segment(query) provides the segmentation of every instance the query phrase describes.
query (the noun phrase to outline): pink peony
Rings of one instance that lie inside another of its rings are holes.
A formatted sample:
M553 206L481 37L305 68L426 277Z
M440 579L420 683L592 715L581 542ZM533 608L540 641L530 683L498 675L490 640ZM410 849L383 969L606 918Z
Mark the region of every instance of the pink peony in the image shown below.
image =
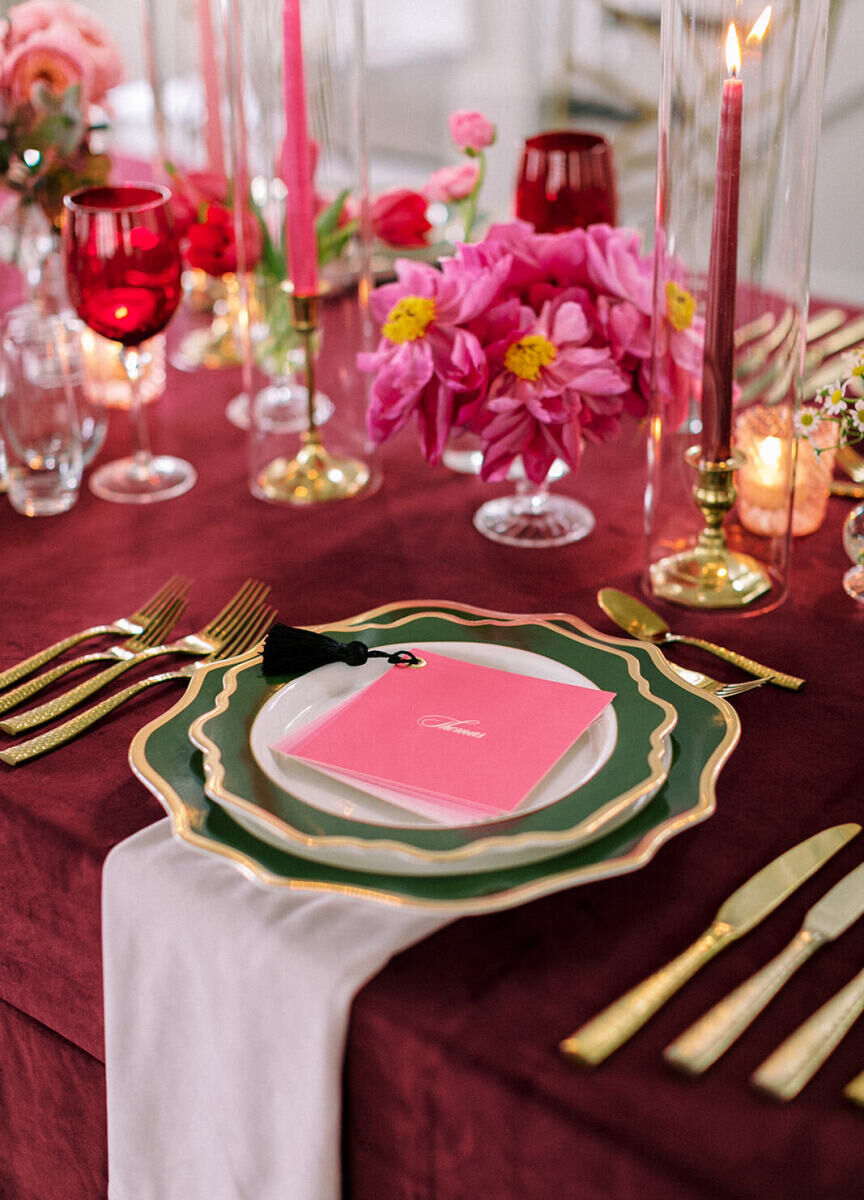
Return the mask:
M370 436L380 443L398 431L413 414L417 419L424 453L432 463L439 460L459 406L485 388L487 380L487 360L478 338L463 326L492 306L510 264L505 257L490 272L445 274L426 264L397 260L397 282L376 289L371 298L372 313L383 329L376 351L357 356L360 369L374 374L367 417Z
M448 204L465 199L474 189L478 181L480 173L479 164L472 162L465 162L459 165L444 167L434 172L424 186L424 192L430 201Z
M460 149L467 152L478 152L494 143L496 132L494 124L480 112L460 110L452 113L448 120L448 127L452 141Z
M394 246L415 247L426 245L426 234L432 227L426 216L428 201L421 193L404 188L398 188L380 194L370 205L370 216L373 232L380 240Z
M621 397L630 384L612 358L608 348L589 345L593 330L581 306L570 300L545 302L538 318L528 309L519 327L502 346L488 348L492 378L488 393L487 408L490 416L480 431L484 450L482 477L488 480L504 480L514 459L521 455L526 474L535 482L543 482L556 456L577 467L580 455L583 426L595 424L599 437L614 436L622 406Z

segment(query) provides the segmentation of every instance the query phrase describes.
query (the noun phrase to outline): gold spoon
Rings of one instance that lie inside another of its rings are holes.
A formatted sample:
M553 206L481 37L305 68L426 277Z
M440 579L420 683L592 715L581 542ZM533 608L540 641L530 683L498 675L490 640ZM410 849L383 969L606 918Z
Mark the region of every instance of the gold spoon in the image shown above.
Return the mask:
M804 684L805 680L773 669L728 649L700 638L672 633L662 617L633 597L614 588L603 588L597 593L598 604L611 619L633 637L656 643L681 643L701 648L753 675L781 687L796 691Z

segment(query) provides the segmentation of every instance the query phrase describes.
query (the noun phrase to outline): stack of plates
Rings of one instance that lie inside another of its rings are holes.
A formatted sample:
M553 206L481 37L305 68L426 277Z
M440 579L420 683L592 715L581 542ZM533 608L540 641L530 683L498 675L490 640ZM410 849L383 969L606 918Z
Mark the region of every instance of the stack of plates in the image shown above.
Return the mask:
M739 737L738 719L729 704L682 681L656 648L602 635L572 617L514 616L449 602L395 604L321 629L330 636L383 648L428 650L505 671L613 691L616 698L513 814L503 817L481 814L440 819L409 812L383 789L362 790L274 754L269 747L287 731L296 732L371 683L388 665L379 659L357 668L334 664L295 678L265 679L257 653L199 668L179 704L139 732L130 750L131 767L170 813L176 835L197 846L224 856L257 881L270 885L335 891L435 909L475 913L503 908L559 889L632 870L646 863L665 840L713 812L716 778Z

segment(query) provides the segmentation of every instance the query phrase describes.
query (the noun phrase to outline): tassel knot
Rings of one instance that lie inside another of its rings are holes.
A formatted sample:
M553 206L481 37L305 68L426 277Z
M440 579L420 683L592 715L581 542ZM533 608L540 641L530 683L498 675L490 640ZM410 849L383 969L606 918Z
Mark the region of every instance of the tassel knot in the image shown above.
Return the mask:
M422 661L409 650L401 650L390 653L370 649L366 644L358 640L344 643L328 636L310 630L277 624L268 633L264 642L262 660L262 670L265 676L299 674L330 663L341 662L353 667L364 665L370 657L384 658L393 665L422 665Z

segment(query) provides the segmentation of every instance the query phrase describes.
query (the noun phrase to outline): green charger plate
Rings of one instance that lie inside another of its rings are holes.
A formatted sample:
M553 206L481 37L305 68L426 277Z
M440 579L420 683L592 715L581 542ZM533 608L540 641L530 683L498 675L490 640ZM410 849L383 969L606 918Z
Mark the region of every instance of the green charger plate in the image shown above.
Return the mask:
M249 751L249 733L262 709L293 675L276 680L264 678L256 661L240 664L225 673L225 685L213 710L194 722L189 731L192 742L204 751L205 791L253 834L287 851L350 869L414 874L492 869L559 854L611 831L646 804L665 778L668 749L664 742L676 719L674 706L653 696L634 656L627 650L607 646L534 617L519 619L501 615L471 616L433 609L327 626L327 635L344 640L359 634L368 645L426 646L482 643L487 646L524 651L575 669L602 689L616 693L612 705L619 725L615 748L607 761L577 788L545 806L470 825L411 827L359 821L316 807L265 775Z
M609 647L622 647L636 657L654 695L675 706L679 719L671 735L672 761L668 776L650 802L625 824L594 842L553 858L487 872L426 876L360 872L300 858L254 837L205 794L202 754L188 739L188 726L213 708L228 668L257 659L255 654L198 668L179 703L140 731L130 749L131 768L167 809L176 835L196 847L223 856L253 880L271 886L335 892L435 910L469 913L502 909L568 887L632 871L645 864L669 838L710 816L714 809L716 779L741 734L737 715L727 702L682 682L656 648L602 635L566 613L544 617L534 617ZM341 623L353 629L374 622L385 629L402 618L433 609L479 624L491 617L518 623L528 617L496 613L448 602L433 601L388 606Z

